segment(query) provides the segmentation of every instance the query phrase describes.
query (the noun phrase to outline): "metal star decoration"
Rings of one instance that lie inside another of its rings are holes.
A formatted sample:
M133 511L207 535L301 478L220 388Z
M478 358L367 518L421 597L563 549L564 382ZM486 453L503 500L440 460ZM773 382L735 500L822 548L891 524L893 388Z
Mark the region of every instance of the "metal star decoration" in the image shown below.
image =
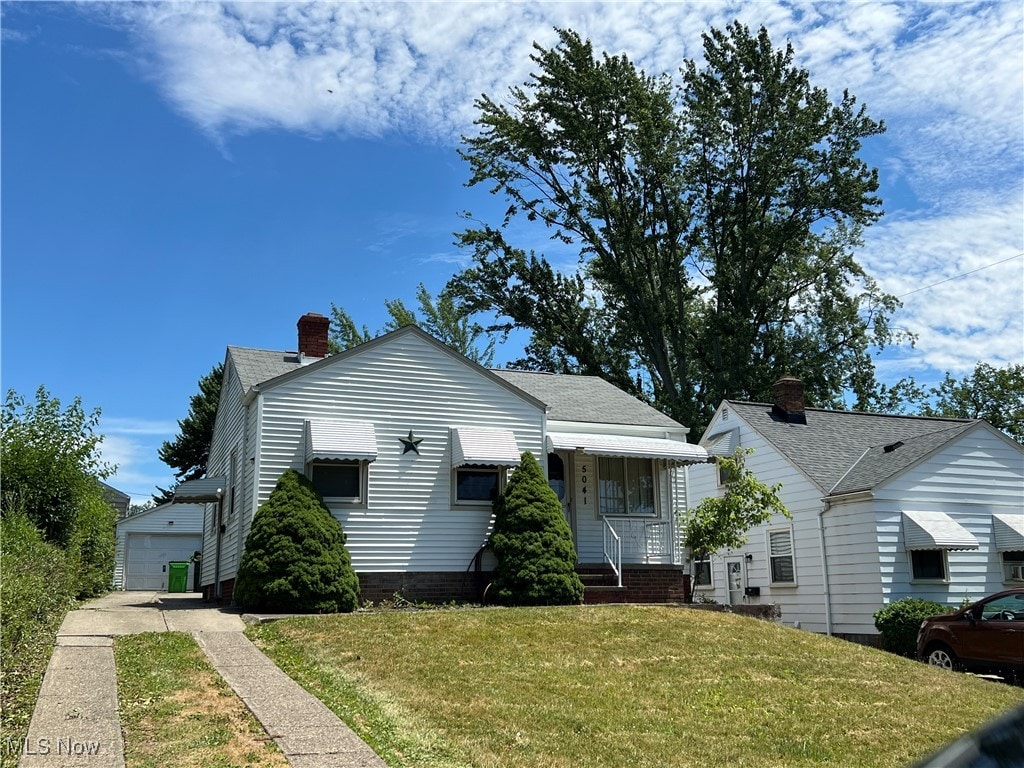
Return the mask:
M406 438L400 437L398 439L403 445L403 455L408 452L412 451L419 455L418 445L422 442L422 438L415 438L411 429Z

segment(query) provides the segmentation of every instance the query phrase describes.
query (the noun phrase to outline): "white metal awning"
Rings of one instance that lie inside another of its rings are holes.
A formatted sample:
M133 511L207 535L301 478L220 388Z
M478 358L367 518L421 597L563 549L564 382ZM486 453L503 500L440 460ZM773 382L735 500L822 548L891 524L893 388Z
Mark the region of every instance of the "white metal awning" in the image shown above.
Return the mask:
M705 447L709 455L714 456L733 456L736 450L739 446L739 429L737 428L713 435L705 441Z
M1002 513L993 515L995 546L996 551L1002 552L1007 551L1024 551L1024 510L1018 513Z
M902 513L905 550L969 550L978 549L980 545L975 536L945 513L932 511Z
M227 487L227 481L225 477L209 477L183 482L175 488L172 503L216 503L223 497Z
M469 428L451 428L452 456L452 468L474 465L514 467L520 465L521 457L514 433L510 430L503 429Z
M679 441L661 438L557 432L549 432L547 440L548 450L581 450L586 454L596 456L625 457L663 459L676 464L686 464L707 462L708 454L703 447Z
M323 460L374 461L377 457L377 445L374 425L370 422L352 421L307 420L306 425L306 461Z

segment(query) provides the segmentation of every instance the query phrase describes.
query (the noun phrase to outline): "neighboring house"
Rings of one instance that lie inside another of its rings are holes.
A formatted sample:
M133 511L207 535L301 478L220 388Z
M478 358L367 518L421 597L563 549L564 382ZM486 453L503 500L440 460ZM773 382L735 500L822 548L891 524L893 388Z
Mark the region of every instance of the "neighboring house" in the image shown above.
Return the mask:
M165 503L118 520L116 530L114 588L122 590L166 590L168 585L168 562L190 561L194 553L202 550L203 506L198 504L175 504ZM193 587L194 569L192 565L189 572L189 590Z
M309 313L299 320L298 353L229 347L206 478L180 485L175 500L206 503L202 581L208 598L230 599L236 571L253 517L284 471L291 468L309 477L344 528L364 599L382 600L399 592L413 600L481 599L494 559L484 548L492 523L492 501L526 450L538 457L558 495L574 536L582 572L611 574L603 599L683 599L683 566L675 542L674 511L686 504L685 465L708 460L704 449L686 442L687 428L599 378L484 369L415 327L404 328L327 358L328 318Z
M954 607L1011 585L1024 586L1024 448L984 421L899 416L805 408L801 381L786 377L775 384L775 404L723 401L700 442L713 455L730 455L739 447L753 449L746 466L767 484L782 483L780 495L793 520L779 516L749 532L747 546L693 565L697 595L712 596L721 603L778 603L785 622L870 643L877 635L872 616L882 605L911 595ZM713 464L691 470L691 502L722 493L721 479Z
M117 518L121 519L127 516L130 503L130 496L127 494L101 481L99 481L103 497L117 512Z

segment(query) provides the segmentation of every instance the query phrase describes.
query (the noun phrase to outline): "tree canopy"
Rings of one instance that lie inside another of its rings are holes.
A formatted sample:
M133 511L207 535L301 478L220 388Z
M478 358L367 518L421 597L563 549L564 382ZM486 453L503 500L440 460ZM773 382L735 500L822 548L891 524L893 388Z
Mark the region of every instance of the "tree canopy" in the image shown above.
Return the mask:
M344 309L332 304L330 337L329 342L332 354L371 340L376 337L409 325L416 325L470 359L486 367L493 363L495 348L495 340L485 338L483 346L478 346L485 331L480 325L470 320L451 294L444 293L435 299L421 282L416 292L419 315L407 308L401 299L389 299L384 302L390 318L381 330L373 334L365 324L360 328Z
M173 441L165 441L158 450L158 456L164 463L176 470L175 477L177 483L200 478L205 474L208 461L223 378L223 364L219 363L197 382L199 391L191 396L188 414L178 422L179 432ZM158 488L153 498L156 503L164 503L173 497L173 489Z
M971 373L958 380L947 371L938 386L927 388L918 384L913 377L902 379L890 387L882 387L872 403L873 409L888 413L908 413L925 416L954 418L983 419L1004 432L1018 443L1024 443L1024 365L1012 364L999 368L984 362L979 362Z
M769 400L772 381L790 372L803 378L811 405L838 405L849 392L864 401L876 388L871 352L897 339L887 320L899 302L880 291L853 257L863 229L881 217L877 172L859 158L862 140L885 131L848 92L835 102L795 64L793 47L775 49L764 27L756 33L737 22L704 34L704 62L683 61L679 83L667 75L649 76L623 55L595 55L590 43L571 30L559 30L559 43L550 49L535 44L535 70L527 84L511 88L504 104L486 95L476 101L478 133L463 138L462 155L471 167L470 185L485 184L509 203L501 222L474 222L457 237L474 261L445 288L465 311L491 313L499 318L487 330L500 335L518 327L532 332L525 356L514 366L601 375L699 431L722 398ZM545 228L561 261L567 253L579 261L575 272L562 273L546 256L518 247L513 239L533 235L533 227Z

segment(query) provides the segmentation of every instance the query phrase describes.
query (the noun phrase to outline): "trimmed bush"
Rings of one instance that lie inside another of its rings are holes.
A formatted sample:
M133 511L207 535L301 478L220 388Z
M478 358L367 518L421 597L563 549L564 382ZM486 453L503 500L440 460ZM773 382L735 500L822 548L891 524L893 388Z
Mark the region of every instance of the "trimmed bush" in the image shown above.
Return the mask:
M354 611L358 604L359 586L346 546L346 537L339 522L334 518L309 480L294 470L288 470L283 474L269 497L255 515L236 578L234 597L236 602L248 608L275 611L321 613Z
M874 614L874 622L881 635L882 648L893 653L911 658L916 657L916 644L918 631L923 620L930 617L954 612L949 607L932 601L908 597L888 604Z
M495 503L495 522L490 542L498 563L488 595L489 599L504 605L561 605L582 603L583 585L575 571L576 555L569 526L563 514L561 504L546 480L539 464L530 452L523 452L520 466L515 469L504 492Z

